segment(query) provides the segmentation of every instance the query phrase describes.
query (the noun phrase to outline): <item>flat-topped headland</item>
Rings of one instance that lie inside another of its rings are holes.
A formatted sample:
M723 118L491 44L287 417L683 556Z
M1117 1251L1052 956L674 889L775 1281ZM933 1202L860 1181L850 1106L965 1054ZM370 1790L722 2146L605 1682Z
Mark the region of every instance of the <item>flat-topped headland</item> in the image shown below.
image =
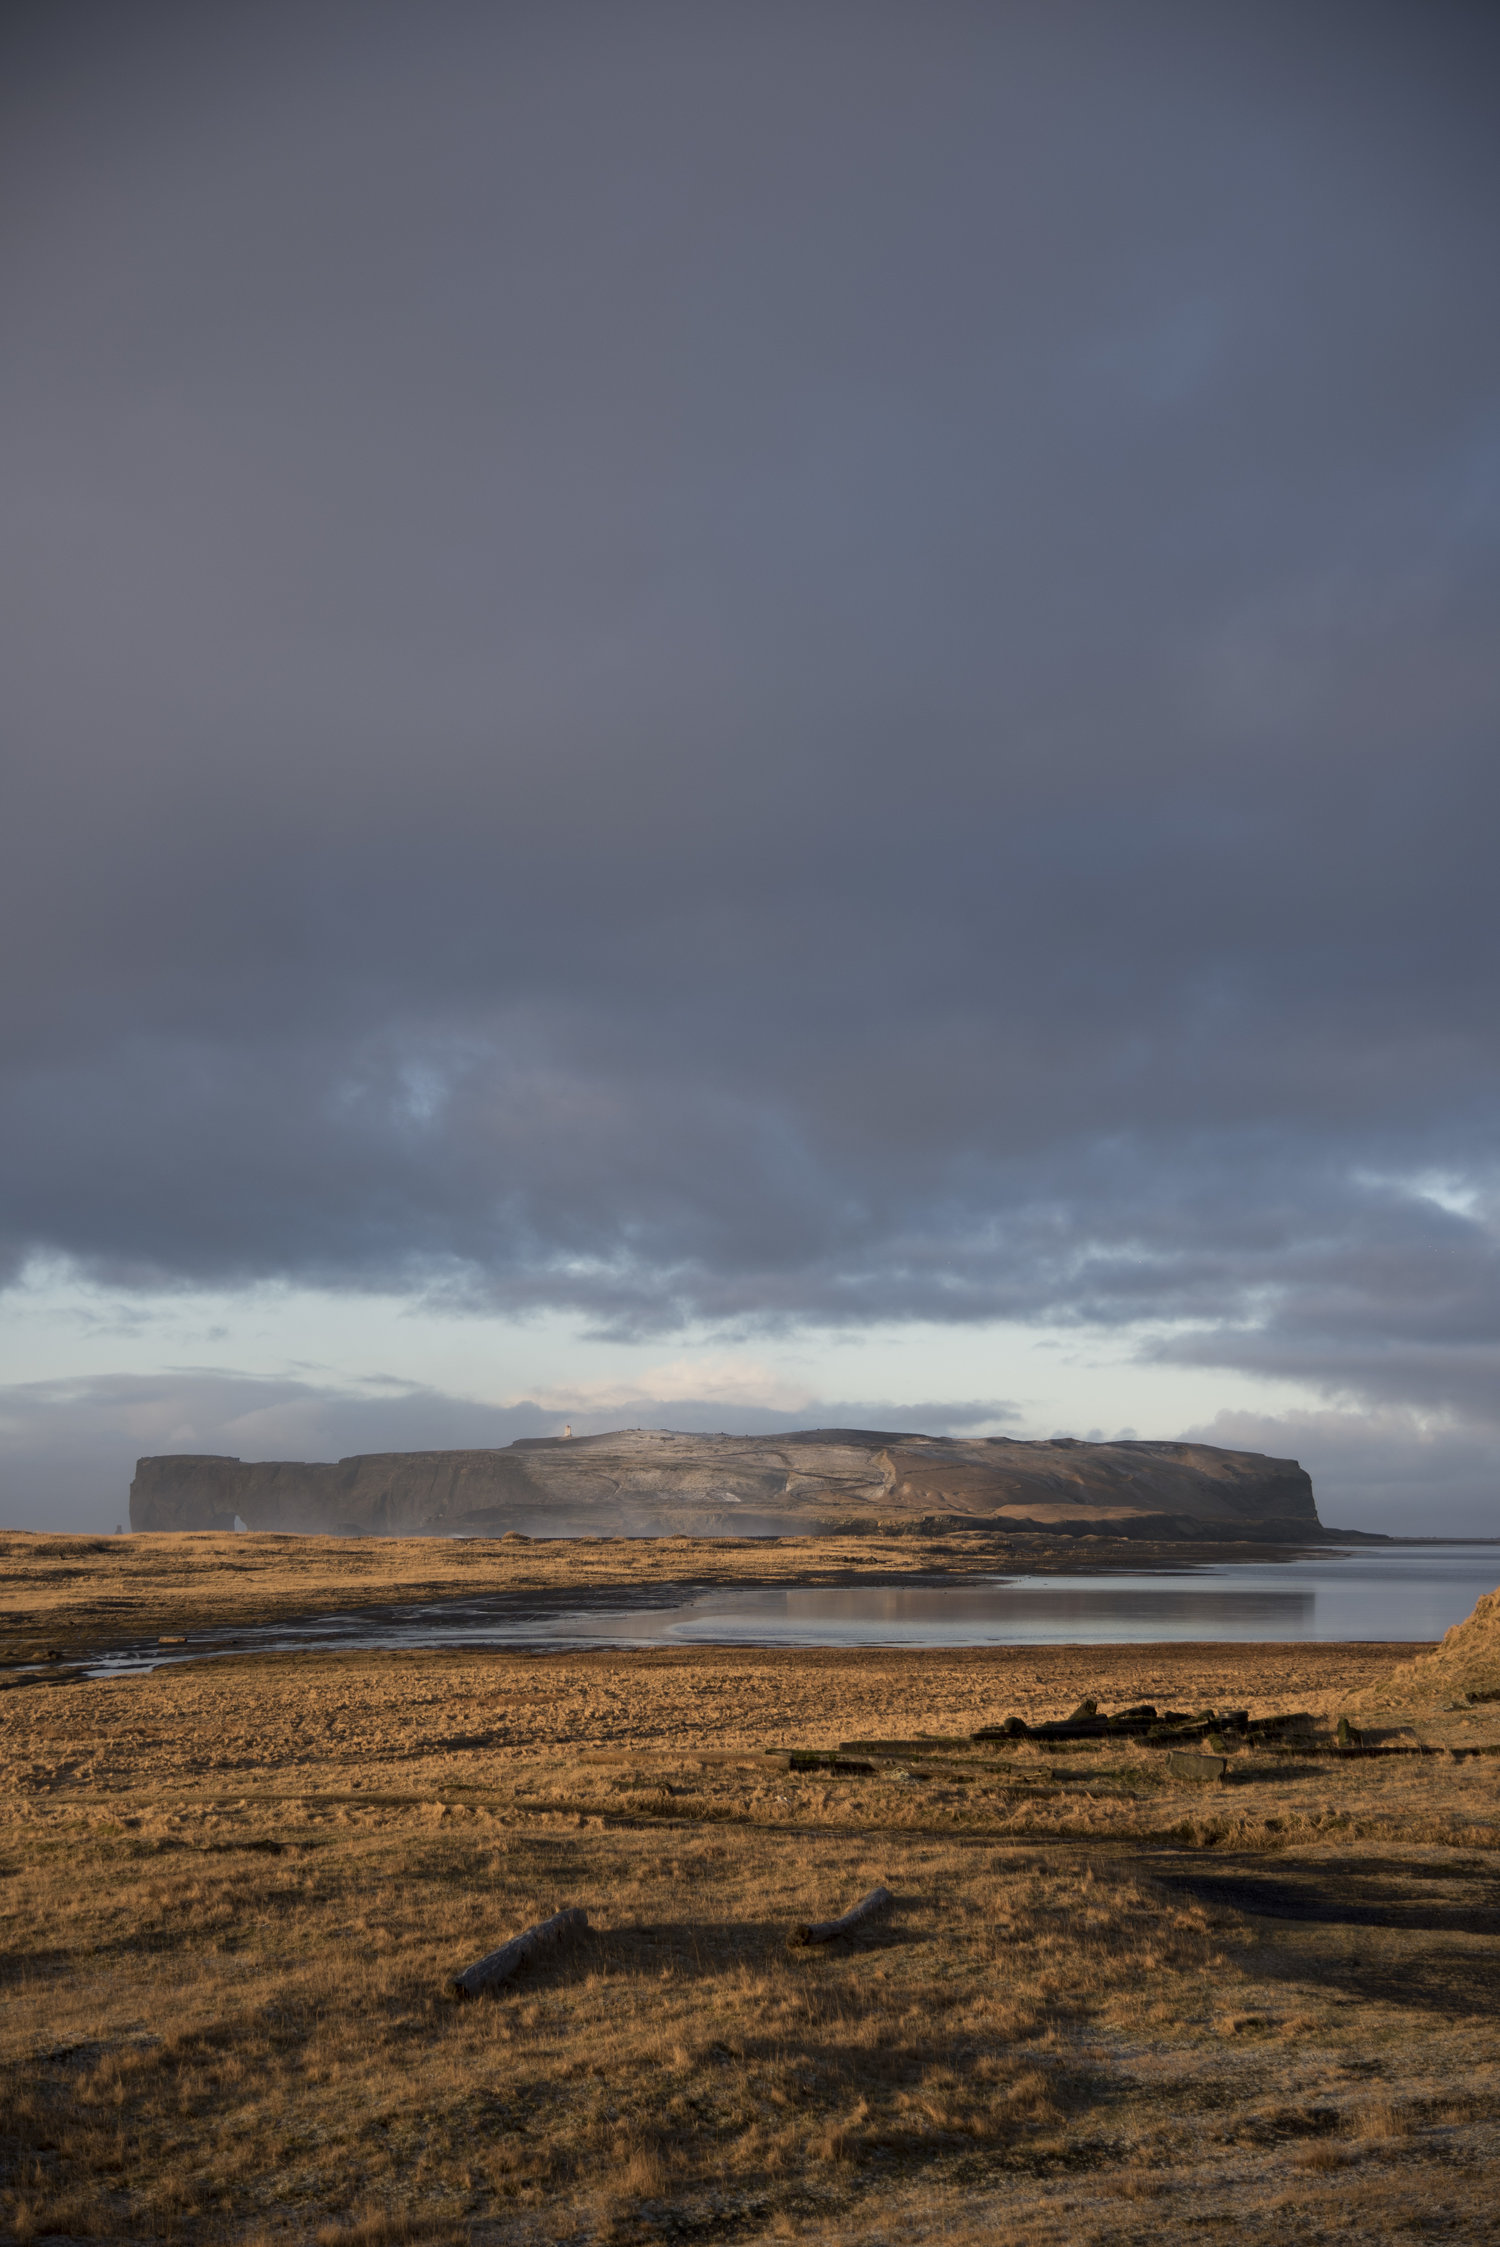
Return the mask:
M971 1439L855 1429L804 1430L756 1437L633 1428L577 1438L523 1439L503 1449L370 1454L328 1462L247 1461L214 1455L176 1454L141 1458L130 1492L130 1524L137 1531L267 1530L307 1534L621 1536L798 1535L883 1528L979 1528L1062 1536L1296 1543L1324 1538L1308 1473L1294 1460L1186 1442Z

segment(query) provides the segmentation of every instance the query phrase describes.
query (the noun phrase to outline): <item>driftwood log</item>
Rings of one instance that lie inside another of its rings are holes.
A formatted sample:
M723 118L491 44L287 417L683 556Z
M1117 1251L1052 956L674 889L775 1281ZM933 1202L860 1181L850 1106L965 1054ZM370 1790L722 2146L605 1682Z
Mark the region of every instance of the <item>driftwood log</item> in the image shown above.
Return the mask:
M891 1906L894 1900L890 1891L879 1884L838 1919L816 1923L802 1924L793 1928L790 1940L796 1946L824 1943L855 1932L882 1916Z
M522 1967L540 1955L570 1941L587 1930L587 1914L580 1908L565 1906L548 1919L529 1928L451 1979L448 1985L449 1993L459 1999L474 1997L497 1988L512 1978Z

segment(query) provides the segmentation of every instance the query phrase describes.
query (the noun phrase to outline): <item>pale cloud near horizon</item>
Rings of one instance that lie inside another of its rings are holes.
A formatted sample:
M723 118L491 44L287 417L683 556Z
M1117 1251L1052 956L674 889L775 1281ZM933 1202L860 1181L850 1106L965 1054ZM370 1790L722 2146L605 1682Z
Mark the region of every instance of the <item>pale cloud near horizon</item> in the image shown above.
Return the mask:
M720 1404L725 1410L773 1411L784 1418L807 1413L815 1394L804 1382L743 1352L723 1352L702 1357L681 1357L645 1364L631 1378L535 1387L534 1400L543 1410L594 1415L623 1414L675 1396L693 1395Z

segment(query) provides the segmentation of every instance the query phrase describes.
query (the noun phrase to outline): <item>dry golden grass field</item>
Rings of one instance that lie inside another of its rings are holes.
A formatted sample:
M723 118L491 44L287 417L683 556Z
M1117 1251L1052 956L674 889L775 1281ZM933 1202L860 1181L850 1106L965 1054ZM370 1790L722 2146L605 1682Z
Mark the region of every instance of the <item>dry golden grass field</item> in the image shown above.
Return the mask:
M403 1545L331 1557L310 1539L301 1589L293 1539L5 1540L9 1668L0 1674L4 2006L0 2018L0 2237L13 2241L452 2242L812 2241L1124 2247L1124 2242L1500 2240L1500 1754L1500 1615L1488 1614L1410 1668L1410 1648L1360 1646L1074 1648L946 1653L475 1652L231 1655L108 1683L13 1665L139 1630L329 1605L330 1570L401 1599L472 1562ZM1430 1754L1237 1753L1217 1786L1174 1780L1162 1752L1127 1741L1052 1748L969 1737L1006 1714L1062 1715L1085 1693L1120 1703L1352 1712L1368 1743ZM586 1908L590 1931L496 1996L456 2005L445 1979L563 1902ZM792 1925L840 1912L879 1879L897 1898L888 1919L828 1950L788 1947ZM794 1769L783 1751L855 1742L869 1771ZM574 1556L586 1581L603 1547Z

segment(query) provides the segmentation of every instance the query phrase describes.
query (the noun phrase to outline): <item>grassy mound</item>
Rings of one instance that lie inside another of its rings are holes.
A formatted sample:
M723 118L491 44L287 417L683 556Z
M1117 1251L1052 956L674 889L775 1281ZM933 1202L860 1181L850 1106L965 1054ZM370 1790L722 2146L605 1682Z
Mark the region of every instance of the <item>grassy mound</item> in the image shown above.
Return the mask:
M1500 1701L1500 1593L1500 1589L1482 1595L1470 1616L1450 1629L1435 1649L1391 1670L1387 1677L1359 1698L1364 1705L1384 1707L1494 1698Z

